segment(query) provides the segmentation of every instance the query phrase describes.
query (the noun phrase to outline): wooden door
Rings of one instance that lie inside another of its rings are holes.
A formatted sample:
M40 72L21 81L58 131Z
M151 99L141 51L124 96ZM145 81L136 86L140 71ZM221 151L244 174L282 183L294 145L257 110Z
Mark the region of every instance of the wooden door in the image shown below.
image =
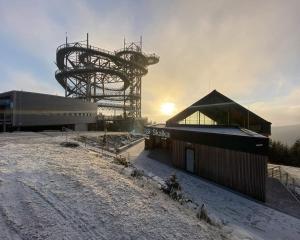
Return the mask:
M194 150L189 148L186 148L186 170L190 172L194 173L195 159L195 157Z

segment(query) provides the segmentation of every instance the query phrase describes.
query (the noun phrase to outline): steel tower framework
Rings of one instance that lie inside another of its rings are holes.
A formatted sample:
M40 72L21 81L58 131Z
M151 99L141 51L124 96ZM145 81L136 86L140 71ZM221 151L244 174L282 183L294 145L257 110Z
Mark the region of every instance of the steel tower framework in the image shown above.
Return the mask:
M142 52L142 38L140 42L134 42L127 44L124 39L124 48L113 52L101 49L90 45L87 36L87 40L82 42L68 43L67 38L65 44L58 47L56 53L56 62L58 69L55 73L56 79L65 90L65 96L83 99L87 101L96 102L101 110L121 110L124 118L141 118L141 78L148 73L148 66L159 62L159 57L153 53L149 55Z

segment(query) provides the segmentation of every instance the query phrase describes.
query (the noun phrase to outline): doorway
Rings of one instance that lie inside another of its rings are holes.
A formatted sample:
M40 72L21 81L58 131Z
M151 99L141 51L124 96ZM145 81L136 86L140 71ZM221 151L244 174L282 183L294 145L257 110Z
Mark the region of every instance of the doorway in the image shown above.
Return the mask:
M186 148L186 170L192 173L194 173L195 159L194 149L188 148Z

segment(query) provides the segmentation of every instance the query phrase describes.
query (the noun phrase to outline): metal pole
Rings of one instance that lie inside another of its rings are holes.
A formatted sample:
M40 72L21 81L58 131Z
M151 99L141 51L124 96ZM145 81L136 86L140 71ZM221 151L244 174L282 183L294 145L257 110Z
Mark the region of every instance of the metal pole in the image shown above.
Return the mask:
M249 130L249 111L248 109L247 116L247 121L248 123L247 122L248 127L247 127Z
M280 182L282 182L281 169L279 167L280 180Z
M227 124L228 126L230 122L230 117L229 112L228 110L228 118L227 121L228 119Z
M87 32L87 49L89 46L89 34Z
M293 186L293 190L295 193L295 180L296 179L292 178Z
M86 88L87 96L88 101L91 101L91 78L93 77L89 76L87 80L88 80ZM87 32L87 48L89 48L89 35ZM88 60L88 64L91 65L91 58L89 55Z
M65 78L65 97L67 97L67 78ZM67 57L65 57L65 65L67 69L67 66L68 62L67 61ZM66 47L67 45L67 40L68 42L67 35L67 31L66 34Z
M98 84L96 82L97 76L95 72L94 77L94 98L96 95L96 85ZM96 101L95 97L93 102L97 102Z
M4 108L3 115L3 132L6 132L6 126L5 121L6 117L5 110Z
M124 116L124 120L126 117L126 107L125 109L126 103L126 94L124 89L123 95L124 93L124 99L123 108Z

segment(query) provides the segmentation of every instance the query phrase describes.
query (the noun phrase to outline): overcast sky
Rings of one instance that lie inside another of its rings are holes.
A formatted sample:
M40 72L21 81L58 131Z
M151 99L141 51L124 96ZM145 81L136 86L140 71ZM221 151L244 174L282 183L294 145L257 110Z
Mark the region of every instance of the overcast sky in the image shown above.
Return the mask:
M90 41L93 45L110 50L122 48L124 35L128 41L136 41L143 35L144 49L147 53L157 53L160 57L159 64L149 67L149 74L142 79L142 114L156 121L163 121L167 118L161 115L158 107L164 102L174 102L178 111L193 103L214 89L237 101L275 125L300 124L300 1L281 0L247 1L213 0L209 1L191 0L174 1L151 0L139 1L85 1L81 0L65 1L60 0L42 1L24 1L0 0L0 92L11 90L24 90L63 95L64 91L56 81L54 76L56 47L65 41L66 31L70 41L84 40L88 31L90 35Z

